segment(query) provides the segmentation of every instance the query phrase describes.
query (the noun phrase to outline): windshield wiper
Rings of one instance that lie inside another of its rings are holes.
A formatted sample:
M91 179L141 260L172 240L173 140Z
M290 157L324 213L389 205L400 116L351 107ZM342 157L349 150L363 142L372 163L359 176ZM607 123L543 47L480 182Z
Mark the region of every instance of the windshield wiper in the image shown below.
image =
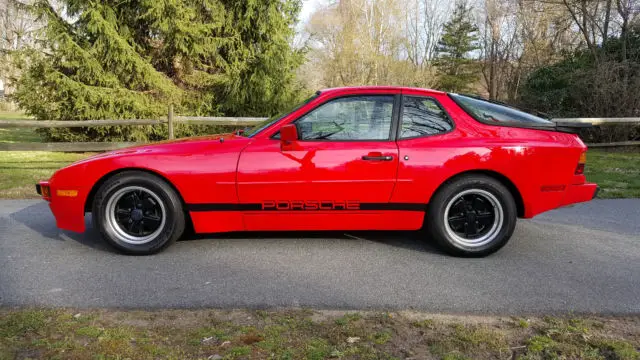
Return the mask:
M342 131L342 129L337 131L329 133L316 137L312 138L315 140L322 140L334 135Z

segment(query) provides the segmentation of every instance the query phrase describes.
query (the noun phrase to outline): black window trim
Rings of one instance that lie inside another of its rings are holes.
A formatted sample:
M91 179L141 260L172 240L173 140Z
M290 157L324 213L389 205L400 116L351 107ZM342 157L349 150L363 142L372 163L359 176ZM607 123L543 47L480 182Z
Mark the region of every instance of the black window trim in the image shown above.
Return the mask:
M345 98L370 96L380 96L393 97L393 104L391 124L388 139L364 139L342 140L323 139L307 140L299 139L298 142L376 142L395 142L398 125L399 115L400 117L401 94L395 93L361 93L359 94L350 94L329 98L313 107L287 124L294 124L298 128L296 122L308 114L322 106L332 101ZM271 140L280 140L274 137L281 132L278 130L268 138Z
M397 141L414 139L445 135L452 132L456 129L456 123L446 110L445 108L435 97L427 95L413 95L415 94L407 95L403 94L401 100L400 105L398 126L396 132L396 137ZM452 125L451 129L447 131L434 134L428 134L402 138L401 135L404 110L404 101L405 97L409 98L422 98L431 100L442 110L445 117L449 120Z

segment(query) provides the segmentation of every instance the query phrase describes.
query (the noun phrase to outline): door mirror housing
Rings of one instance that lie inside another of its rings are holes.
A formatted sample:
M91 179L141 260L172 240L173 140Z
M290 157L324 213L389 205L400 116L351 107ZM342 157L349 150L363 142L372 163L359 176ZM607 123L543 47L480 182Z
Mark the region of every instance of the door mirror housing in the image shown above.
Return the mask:
M283 126L280 130L280 136L281 144L284 150L285 145L286 146L291 146L291 144L299 139L298 133L296 125L292 124L288 124Z

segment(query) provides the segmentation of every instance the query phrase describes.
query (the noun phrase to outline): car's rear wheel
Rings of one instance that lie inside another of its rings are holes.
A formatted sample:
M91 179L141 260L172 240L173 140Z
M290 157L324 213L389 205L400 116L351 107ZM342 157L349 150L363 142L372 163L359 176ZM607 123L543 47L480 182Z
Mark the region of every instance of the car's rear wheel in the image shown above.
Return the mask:
M162 179L154 175L138 171L127 171L115 175L107 180L98 190L93 203L92 212L94 225L108 243L123 253L143 255L156 253L177 240L183 232L185 227L185 217L181 201L174 189Z
M513 234L517 218L517 208L513 197L508 189L499 181L491 177L483 175L468 175L456 179L444 185L433 197L429 205L427 215L427 227L430 236L435 239L442 248L453 255L478 257L488 255L497 251L505 245Z

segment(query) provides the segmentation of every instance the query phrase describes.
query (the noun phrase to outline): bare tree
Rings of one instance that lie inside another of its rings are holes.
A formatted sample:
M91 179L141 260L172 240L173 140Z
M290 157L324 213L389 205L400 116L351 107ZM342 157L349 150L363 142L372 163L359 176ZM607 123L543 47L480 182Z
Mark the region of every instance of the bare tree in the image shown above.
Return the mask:
M28 1L8 0L2 0L0 3L0 50L7 51L18 50L28 46L33 46L37 30L41 27L34 17L22 6Z
M482 71L487 93L490 98L512 101L516 101L521 82L535 69L561 59L564 51L573 51L579 44L580 37L575 34L574 23L564 5L554 0L482 0L481 10L478 15L478 25L481 30L483 45L480 57L483 64Z
M40 28L40 24L31 14L27 12L23 5L27 2L21 2L17 0L0 0L0 78L6 86L5 93L11 93L12 87L10 80L18 75L16 69L12 64L11 57L13 53L29 47L34 47L36 44L37 32Z
M453 3L452 1L422 0L415 0L407 5L407 31L406 36L408 58L415 67L422 68L428 66L434 57L436 47L441 36L443 26L449 19Z
M411 68L402 59L405 41L404 35L402 3L398 0L342 0L318 11L312 16L307 30L311 35L313 49L310 55L322 66L326 86L377 84L405 84L409 81Z
M640 13L640 0L615 0L617 12L619 16L621 21L620 28L620 35L623 40L622 45L622 58L626 61L628 57L627 50L628 34L629 26L637 21L639 17Z
M628 59L627 35L631 26L640 21L640 0L469 0L476 10L476 24L480 30L481 50L475 54L481 67L482 83L475 88L482 86L490 98L517 102L522 83L538 68L550 65L581 48L588 49L602 69L606 67L602 49L612 39L622 37L622 59ZM449 18L454 1L420 0L338 0L315 13L309 27L316 45L310 60L314 69L321 69L323 83L329 86L364 84L391 84L429 86L434 84L433 60L436 46L441 37L442 26Z
M611 36L624 36L628 29L629 24L637 17L638 11L638 0L535 0L551 4L561 5L564 9L571 20L576 29L581 35L586 47L591 53L596 61L601 61L598 48L605 45Z
M487 86L487 90L490 99L498 99L500 94L507 79L512 77L513 65L518 59L522 52L522 44L519 31L520 23L517 14L517 5L515 1L484 0L484 13L483 22L480 27L482 31L483 44L482 55L484 65L483 68L483 75Z

